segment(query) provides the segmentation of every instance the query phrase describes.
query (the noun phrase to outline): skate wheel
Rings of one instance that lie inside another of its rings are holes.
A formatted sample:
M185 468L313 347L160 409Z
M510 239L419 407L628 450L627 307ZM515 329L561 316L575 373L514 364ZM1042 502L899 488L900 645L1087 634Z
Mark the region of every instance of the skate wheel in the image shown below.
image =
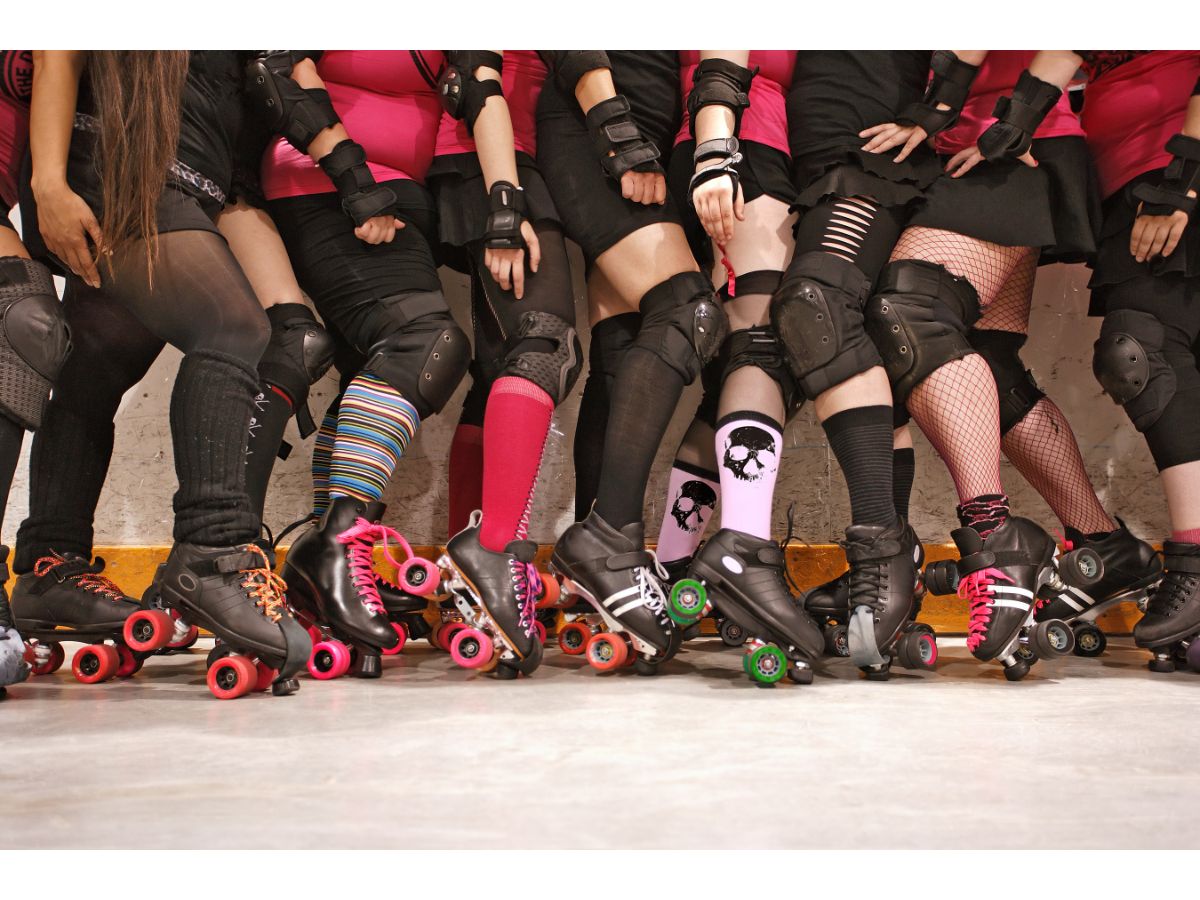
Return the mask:
M217 641L207 655L206 660L206 666L210 667L217 661L230 655L233 651L226 645L223 642Z
M959 580L956 561L952 560L942 560L928 564L924 571L924 584L928 591L937 595L947 595L956 594Z
M843 624L831 624L824 629L825 650L828 655L838 657L848 657L850 653L847 626Z
M678 581L672 586L667 605L668 616L674 621L683 625L690 625L702 617L707 607L707 593L703 584L697 580L685 578Z
M534 628L539 642L543 647L547 639L547 633L545 625L541 621L535 620L534 623Z
M1160 673L1173 673L1176 669L1176 664L1174 659L1169 656L1165 656L1154 655L1148 662L1148 667L1151 672Z
M166 614L157 610L140 610L127 617L123 627L123 636L126 644L133 650L140 652L153 652L166 646L171 640L174 634L174 621Z
M719 630L721 639L726 646L733 647L740 647L744 645L746 639L746 635L745 631L739 623L727 618L721 624Z
M794 664L788 669L787 675L792 682L799 685L812 685L814 678L814 674L813 669L809 666L801 666Z
M581 655L586 653L588 643L592 637L592 631L588 626L580 622L572 622L563 626L558 632L558 643L563 652L568 655Z
M435 646L440 650L448 651L455 635L460 631L468 626L461 622L447 622L438 627L434 633L435 639Z
M1051 658L1061 656L1069 653L1073 650L1075 643L1074 633L1065 622L1055 619L1051 619L1035 624L1031 636L1034 651L1040 658Z
M557 605L561 595L561 587L557 579L547 573L539 573L541 578L541 591L537 603L537 608L542 609L555 607Z
M1074 626L1075 645L1074 650L1075 655L1086 658L1092 658L1100 656L1106 648L1107 642L1106 637L1100 629L1088 622Z
M1004 674L1006 679L1011 682L1021 681L1030 672L1030 664L1024 660L1019 659L1014 665L1004 667Z
M1084 547L1069 552L1061 556L1058 561L1058 570L1061 577L1070 585L1084 589L1094 586L1101 581L1104 575L1104 565L1102 557L1093 549Z
M935 637L927 632L914 630L904 634L897 644L897 652L900 664L904 667L910 669L933 669L936 665L938 650Z
M1015 652L1016 657L1031 666L1038 661L1039 657L1037 653L1030 647L1026 645L1021 645Z
M36 661L36 642L29 642L24 657L25 661L31 666L31 674L35 676L49 675L57 671L63 664L65 660L65 652L61 644L55 643L50 644L50 653L47 661L39 665Z
M320 641L314 645L307 667L311 676L318 680L332 680L342 676L349 670L351 662L351 654L346 645L334 639Z
M261 693L270 689L273 683L278 676L278 670L271 667L260 660L256 660L254 664L257 676L252 691Z
M408 631L402 623L392 622L391 625L397 635L397 642L393 647L381 650L382 656L393 656L401 653L408 640Z
M428 596L436 591L440 578L440 570L433 562L419 557L411 557L399 566L398 575L398 583L402 590L420 597Z
M86 646L77 651L72 660L72 671L77 681L87 684L100 683L113 677L120 666L120 660L117 649L113 646L104 644L95 644Z
M469 669L480 669L491 663L495 654L493 641L484 631L464 625L456 630L449 646L450 657L457 665Z
M250 659L237 655L229 655L218 660L208 670L206 681L211 693L218 699L224 700L233 699L246 695L253 689L258 679L258 671Z
M125 678L132 677L143 667L144 657L123 644L119 644L116 648L119 662L115 675L119 678Z
M1193 638L1186 651L1186 659L1189 666L1194 672L1200 672L1200 640Z
M589 664L600 671L608 671L621 667L626 661L629 655L627 643L619 636L605 631L592 636L587 644L586 653Z
M198 641L199 635L199 630L197 626L193 625L188 625L187 629L183 636L177 641L172 641L166 645L166 649L174 651L180 651L190 649ZM178 613L172 612L172 617L174 621L179 619Z
M782 650L772 645L764 645L757 648L747 655L744 664L746 671L753 680L762 684L774 684L783 678L788 671L788 663L786 657Z

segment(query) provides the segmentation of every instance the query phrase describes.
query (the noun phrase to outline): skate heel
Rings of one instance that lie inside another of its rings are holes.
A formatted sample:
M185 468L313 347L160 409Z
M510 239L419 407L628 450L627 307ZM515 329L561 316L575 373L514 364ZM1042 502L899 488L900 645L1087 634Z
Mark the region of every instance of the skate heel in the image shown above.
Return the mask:
M353 657L353 663L349 672L353 677L364 678L380 678L382 674L380 654L371 649L360 647L355 648L356 652Z

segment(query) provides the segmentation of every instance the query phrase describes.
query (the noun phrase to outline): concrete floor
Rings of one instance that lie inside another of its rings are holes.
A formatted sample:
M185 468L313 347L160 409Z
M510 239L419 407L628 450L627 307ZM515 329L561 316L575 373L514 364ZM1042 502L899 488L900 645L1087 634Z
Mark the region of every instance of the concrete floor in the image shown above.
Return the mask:
M754 688L742 674L739 655L712 639L694 643L657 679L601 675L554 650L534 679L500 683L465 672L420 641L386 664L382 681L304 682L298 695L216 702L203 685L204 642L188 655L151 660L133 680L94 687L77 684L67 670L17 686L0 706L0 847L536 847L543 848L1118 847L1196 848L1200 843L1194 759L1200 731L1195 715L1200 675L1152 675L1128 640L1115 641L1103 659L1040 662L1023 684L1005 683L998 665L979 665L956 639L943 639L939 672L866 684L846 662L834 663L809 687Z

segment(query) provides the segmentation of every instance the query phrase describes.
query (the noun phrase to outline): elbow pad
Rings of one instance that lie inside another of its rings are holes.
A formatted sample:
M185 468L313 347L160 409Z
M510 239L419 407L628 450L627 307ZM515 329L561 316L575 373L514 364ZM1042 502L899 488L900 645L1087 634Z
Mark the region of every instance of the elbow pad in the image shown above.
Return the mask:
M969 94L971 86L979 70L978 66L963 62L951 51L935 51L931 62L932 78L923 100L909 105L896 120L901 124L920 126L931 136L951 126L956 122ZM940 104L945 104L949 109L939 109Z
M280 134L301 153L305 153L314 138L322 131L341 122L325 89L305 89L292 80L290 75L295 64L304 58L314 58L311 53L304 51L272 51L249 61L246 68L246 93L250 103L264 115L266 124L275 133Z
M611 69L611 63L605 50L567 50L565 51L541 51L542 59L554 73L560 87L567 95L573 95L577 84L584 74L595 69Z
M696 137L695 128L696 115L707 105L721 105L729 109L734 117L734 137L738 134L743 111L750 106L749 90L757 69L751 70L725 59L705 59L700 62L695 71L692 88L688 96L687 106L692 137Z
M492 79L478 80L473 73L481 66L501 71L503 57L490 51L449 51L449 62L439 79L438 89L443 108L452 118L466 122L469 135L473 134L474 124L489 98L503 95L501 83Z

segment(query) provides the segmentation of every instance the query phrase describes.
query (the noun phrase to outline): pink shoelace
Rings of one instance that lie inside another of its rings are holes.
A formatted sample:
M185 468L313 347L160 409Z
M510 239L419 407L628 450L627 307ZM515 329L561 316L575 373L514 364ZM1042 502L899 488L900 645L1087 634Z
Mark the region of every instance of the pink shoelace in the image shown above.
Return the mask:
M517 595L521 605L521 613L519 623L524 628L526 636L530 636L535 632L536 604L536 596L538 587L541 583L541 574L533 563L522 563L514 559L510 564L514 567L513 578L514 584L517 588Z
M998 581L1013 582L1011 578L997 568L986 568L970 574L961 579L958 586L958 598L969 601L969 630L967 640L967 648L973 652L985 638L991 616L993 595L992 586Z
M386 611L379 593L373 562L373 550L376 545L382 543L385 558L397 568L402 564L391 555L388 542L395 543L404 550L406 558L413 557L412 548L398 531L380 523L371 523L360 516L352 527L338 535L338 541L347 546L352 581L358 589L361 602L371 612L378 615L385 615Z

